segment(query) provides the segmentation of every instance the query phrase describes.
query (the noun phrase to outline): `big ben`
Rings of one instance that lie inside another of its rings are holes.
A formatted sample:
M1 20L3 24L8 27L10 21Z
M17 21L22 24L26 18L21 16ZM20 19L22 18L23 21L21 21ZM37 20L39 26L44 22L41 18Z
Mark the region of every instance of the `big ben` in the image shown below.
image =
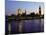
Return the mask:
M39 6L39 14L41 17L41 6Z

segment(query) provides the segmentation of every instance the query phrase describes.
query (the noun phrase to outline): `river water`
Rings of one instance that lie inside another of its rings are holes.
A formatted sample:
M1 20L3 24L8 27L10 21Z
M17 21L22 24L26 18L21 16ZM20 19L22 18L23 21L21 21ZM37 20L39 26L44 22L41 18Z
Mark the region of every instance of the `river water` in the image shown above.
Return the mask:
M44 19L38 19L28 20L24 20L16 21L12 19L12 21L10 23L6 22L6 32L8 29L9 33L17 34L15 33L29 33L40 32L44 32Z

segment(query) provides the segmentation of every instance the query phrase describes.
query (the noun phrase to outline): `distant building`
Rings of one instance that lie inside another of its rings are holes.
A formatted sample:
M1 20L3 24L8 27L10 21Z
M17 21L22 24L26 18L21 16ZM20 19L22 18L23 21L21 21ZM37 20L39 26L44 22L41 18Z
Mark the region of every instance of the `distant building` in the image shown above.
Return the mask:
M22 13L20 7L18 10L18 16L21 16Z
M25 16L26 14L26 9L25 11Z
M41 15L41 6L39 6L39 15Z
M24 13L22 13L22 16L26 16L26 9Z

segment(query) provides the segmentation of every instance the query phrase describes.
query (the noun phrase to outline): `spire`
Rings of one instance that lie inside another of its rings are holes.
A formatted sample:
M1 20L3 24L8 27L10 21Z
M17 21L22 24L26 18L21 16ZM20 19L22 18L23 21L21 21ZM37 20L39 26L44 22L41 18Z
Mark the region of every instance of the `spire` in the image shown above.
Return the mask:
M20 14L19 13L20 9L19 7L18 12L18 17Z
M25 13L26 15L26 11L25 9Z
M39 15L41 15L41 6L39 6Z

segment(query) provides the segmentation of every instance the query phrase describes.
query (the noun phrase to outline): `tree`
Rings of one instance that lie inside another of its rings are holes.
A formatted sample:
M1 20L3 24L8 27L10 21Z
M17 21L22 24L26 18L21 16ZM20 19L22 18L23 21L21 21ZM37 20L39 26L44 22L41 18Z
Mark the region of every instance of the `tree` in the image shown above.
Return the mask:
M30 16L34 17L35 15L34 11L33 13L30 14Z
M39 17L39 14L37 13L34 15L37 17Z

